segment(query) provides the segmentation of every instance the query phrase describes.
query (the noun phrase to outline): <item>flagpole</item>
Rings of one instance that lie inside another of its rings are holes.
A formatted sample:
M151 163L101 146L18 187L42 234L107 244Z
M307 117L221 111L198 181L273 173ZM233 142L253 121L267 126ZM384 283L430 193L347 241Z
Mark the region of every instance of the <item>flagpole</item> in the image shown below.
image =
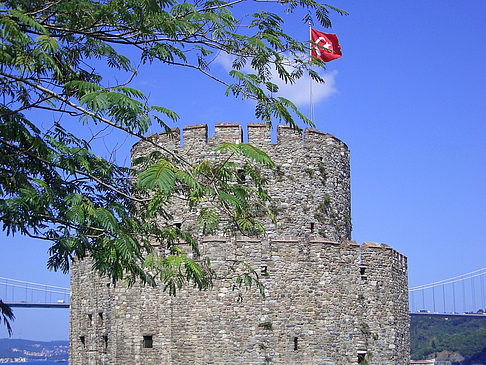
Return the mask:
M310 119L312 123L313 121L313 111L312 92L312 78L310 75ZM312 38L311 23L309 20L309 41L310 39L309 48L309 52L310 60L312 63L312 42L311 44Z

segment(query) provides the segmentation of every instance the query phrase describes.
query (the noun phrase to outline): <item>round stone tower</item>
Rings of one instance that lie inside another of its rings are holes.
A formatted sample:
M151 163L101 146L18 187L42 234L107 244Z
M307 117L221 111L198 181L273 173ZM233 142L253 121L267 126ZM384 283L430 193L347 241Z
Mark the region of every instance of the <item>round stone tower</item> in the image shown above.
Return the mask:
M287 126L279 125L277 129L277 143L272 145L270 130L265 124L253 123L248 125L248 142L266 152L277 165L277 170L266 174L268 191L272 199L269 207L277 221L276 227L268 218L265 224L268 237L280 235L290 235L298 237L321 237L338 241L351 240L351 215L349 150L343 142L333 136L314 129L306 129L303 136ZM214 137L209 138L207 125L194 125L183 128L183 147L180 147L179 129L173 131L174 138L170 139L166 134L151 136L161 145L177 150L178 155L191 162L195 162L205 159L222 158L213 150L222 142L243 143L242 127L236 123L220 123L215 125ZM195 215L188 213L184 205L179 206L175 205L173 209L178 221L182 222L185 227L195 224ZM140 142L133 147L132 152L134 158L145 155L155 148L146 142Z
M270 207L278 222L275 226L270 220L264 221L267 235L263 237L244 237L226 236L221 232L213 236L200 236L200 256L210 258L217 278L212 289L202 292L188 286L172 298L159 287L111 285L109 279L95 276L88 259L73 262L71 272L70 365L122 365L238 364L253 365L259 364L346 365L352 364L409 365L409 325L406 257L384 244L366 243L360 245L351 241L349 152L347 146L337 138L313 129L306 129L302 136L286 126L277 127L277 142L272 145L270 131L264 124L248 124L248 141L268 154L279 168L267 174L267 188L272 199ZM242 143L242 129L238 124L224 123L215 125L215 135L208 139L207 125L188 126L183 129L183 147L178 129L174 130L173 139L164 133L150 136L158 143L192 163L202 159L221 159L213 150L222 142ZM260 296L254 287L240 297L235 293L235 273L240 262L248 263L260 275L266 297ZM184 205L173 204L174 218L188 230L195 225L196 215L187 211ZM132 149L133 158L147 155L155 149L151 143L139 142Z

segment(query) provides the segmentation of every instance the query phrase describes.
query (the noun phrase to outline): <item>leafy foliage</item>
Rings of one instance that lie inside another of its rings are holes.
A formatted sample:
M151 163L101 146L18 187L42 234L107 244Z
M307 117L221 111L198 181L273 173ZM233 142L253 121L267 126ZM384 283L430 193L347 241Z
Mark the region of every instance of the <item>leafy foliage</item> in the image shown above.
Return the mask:
M486 318L476 317L467 318L454 316L447 317L441 316L439 317L425 316L411 316L411 325L410 329L411 343L411 355L412 359L424 359L430 354L443 351L458 352L465 358L464 364L469 364L474 359L478 360L480 355L485 359L486 339Z
M7 235L20 234L52 242L48 268L67 271L73 258L91 257L94 269L101 275L108 275L115 281L124 279L131 283L137 280L154 285L158 277L171 295L188 282L200 289L210 288L213 276L209 261L199 260L197 243L193 236L173 224L170 209L172 199L182 196L187 202L187 208L198 212L198 229L205 234L223 229L252 234L264 231L258 220L269 199L259 169L273 167L271 160L261 151L247 144L224 144L217 149L223 154L220 162L202 161L194 166L144 135L153 123L170 133L169 124L177 121L178 115L167 107L150 105L148 97L141 91L128 86L136 75L138 65L156 62L169 66L189 67L225 85L227 94L256 100L256 116L267 123L282 121L298 129L294 115L307 124L311 122L288 100L273 96L278 88L271 80L272 67L286 83L292 83L306 72L318 81L322 81L305 56L307 44L295 40L283 31L284 20L278 13L304 12L304 22L316 19L324 26L330 26L329 11L345 14L340 10L313 0L284 0L261 3L259 11L244 15L250 1L199 0L191 2L171 0L9 0L0 4L0 119L0 220ZM95 154L92 145L93 136L85 139L80 131L92 128L103 131L107 126L150 143L156 151L130 168ZM209 66L219 52L234 56L233 69L225 80L212 75ZM121 84L96 70L111 69L128 75L128 80ZM250 284L258 276L249 269L239 283ZM194 255L189 255L177 247L181 241L190 245ZM168 253L161 256L153 251L153 243L163 246ZM41 111L49 111L53 122L45 118ZM243 72L244 65L251 65L252 73ZM223 226L221 216L228 217ZM6 311L3 318L11 318ZM321 61L315 67L324 67Z
M14 321L15 317L10 307L8 306L0 300L0 314L10 336L12 333L12 329L10 323L13 319Z

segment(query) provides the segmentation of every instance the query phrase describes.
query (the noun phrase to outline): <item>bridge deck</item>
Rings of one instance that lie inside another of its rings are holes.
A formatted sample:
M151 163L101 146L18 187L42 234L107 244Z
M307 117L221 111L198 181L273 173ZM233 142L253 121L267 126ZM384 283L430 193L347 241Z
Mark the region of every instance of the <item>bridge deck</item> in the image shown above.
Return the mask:
M69 308L70 304L68 303L39 303L19 302L12 302L8 303L4 303L13 308Z
M409 314L412 316L416 315L419 316L440 316L449 317L453 316L466 317L485 317L486 319L486 314L476 313L436 313L416 312L410 312Z

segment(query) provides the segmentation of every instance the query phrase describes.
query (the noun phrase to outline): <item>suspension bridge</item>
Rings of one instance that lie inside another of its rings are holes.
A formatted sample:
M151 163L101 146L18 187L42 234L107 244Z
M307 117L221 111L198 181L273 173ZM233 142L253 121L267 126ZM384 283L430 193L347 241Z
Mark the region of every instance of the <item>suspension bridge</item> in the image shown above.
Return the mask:
M37 283L25 281L2 277L0 277L0 298L3 302L11 307L16 308L22 307L27 308L69 308L70 294L70 289L62 287Z
M411 315L453 315L486 316L486 267L471 272L431 283L409 288L409 310ZM70 289L62 287L0 277L0 299L5 303L13 307L46 308L69 308L70 298Z
M411 314L466 315L486 315L486 267L471 272L446 279L427 284L409 288L409 306Z

